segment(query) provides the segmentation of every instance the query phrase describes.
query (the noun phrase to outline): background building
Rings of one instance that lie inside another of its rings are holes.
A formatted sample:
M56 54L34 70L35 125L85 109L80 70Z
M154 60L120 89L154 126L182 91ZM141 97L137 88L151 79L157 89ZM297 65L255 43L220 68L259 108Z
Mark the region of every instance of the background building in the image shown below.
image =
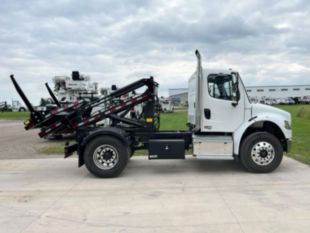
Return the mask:
M176 88L174 89L169 89L169 98L174 106L178 106L180 105L187 106L188 102L188 88Z
M251 100L255 99L258 103L267 99L282 99L289 98L298 99L302 99L310 95L310 85L282 85L280 86L246 86L246 90ZM188 92L188 88L176 88L174 89L169 89L169 97L171 101L172 101L174 105L187 105Z
M310 95L310 85L285 85L281 86L247 86L246 89L249 96L255 98L260 98L264 97L271 98L287 98L291 97L295 98L296 97L301 97L299 98Z

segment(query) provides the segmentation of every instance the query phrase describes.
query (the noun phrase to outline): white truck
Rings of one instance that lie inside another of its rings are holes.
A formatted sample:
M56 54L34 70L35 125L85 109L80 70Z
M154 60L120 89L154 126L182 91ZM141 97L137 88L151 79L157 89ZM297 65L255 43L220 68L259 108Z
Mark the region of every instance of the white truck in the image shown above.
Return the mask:
M172 100L168 100L170 99L168 98L161 97L159 101L161 109L161 111L166 113L170 113L174 111L174 107L171 101Z
M0 111L5 112L24 112L28 110L23 106L21 104L18 100L12 100L12 104L11 105L6 102L7 101L1 102L0 103Z
M80 99L88 99L90 100L98 97L98 83L94 82L91 82L91 80L89 76L83 75L81 74L77 71L72 71L72 73L71 77L65 76L55 76L53 79L54 87L54 91L56 96L58 100L61 104L65 104L72 103Z
M189 123L193 131L193 153L197 158L204 159L229 159L238 158L248 170L256 172L269 172L275 169L281 163L283 152L289 149L292 136L291 121L291 117L289 113L280 109L258 103L254 104L250 102L245 88L237 71L227 70L216 71L207 69L203 69L201 65L200 55L197 51L198 65L197 70L192 76L189 81Z
M300 100L299 102L302 104L310 104L310 96L303 96Z
M65 146L65 157L71 156L76 150L79 158L79 166L86 165L87 169L96 176L105 178L118 176L123 170L134 151L147 148L149 160L164 159L185 159L185 150L193 149L193 156L198 159L239 160L248 171L260 173L265 173L273 171L280 165L284 152L289 150L292 137L291 117L288 112L269 106L261 104L252 104L249 100L244 86L238 72L231 70L211 70L202 68L200 54L196 51L198 63L196 70L189 80L188 113L188 121L189 131L160 131L156 125L159 121L159 115L157 91L158 85L153 78L139 80L115 91L102 99L86 104L81 104L79 108L75 108L76 104L68 107L55 110L54 114L42 117L33 111L26 127L27 129L41 127L40 137L42 137L65 127L70 127L77 131L76 143ZM124 111L143 103L142 118L134 120L124 117ZM90 127L97 122L106 118L111 119L113 123L106 127ZM84 117L83 113L103 103L103 107L97 114ZM133 97L129 95L120 101L126 94L144 87L144 92ZM12 75L12 80L17 90L27 104L27 100L17 83ZM66 120L61 120L64 115ZM78 114L82 118L77 118Z
M89 171L99 177L111 177L119 175L125 167L133 151L143 148L148 149L150 159L185 159L185 150L192 148L194 157L198 159L235 160L240 161L249 172L266 173L275 170L281 163L284 152L289 150L292 138L291 115L287 112L280 109L262 104L252 104L250 101L238 72L231 70L211 70L202 68L200 53L196 51L198 63L197 69L189 79L188 114L188 124L191 131L160 131L148 130L144 128L120 127L116 125L112 128L103 128L92 131L85 137L80 137L76 144L66 148L67 156L71 155L70 147L78 151L80 165L86 164ZM145 110L146 122L152 124L154 105L150 106L151 111ZM157 95L157 89L153 87L149 89L151 96Z

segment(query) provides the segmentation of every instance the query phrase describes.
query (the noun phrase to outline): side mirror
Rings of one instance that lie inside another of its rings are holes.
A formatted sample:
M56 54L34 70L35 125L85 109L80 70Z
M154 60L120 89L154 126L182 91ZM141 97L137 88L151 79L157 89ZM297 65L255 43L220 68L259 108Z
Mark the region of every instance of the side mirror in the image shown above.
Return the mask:
M239 84L239 74L237 73L232 73L232 104L234 107L237 106L240 99Z

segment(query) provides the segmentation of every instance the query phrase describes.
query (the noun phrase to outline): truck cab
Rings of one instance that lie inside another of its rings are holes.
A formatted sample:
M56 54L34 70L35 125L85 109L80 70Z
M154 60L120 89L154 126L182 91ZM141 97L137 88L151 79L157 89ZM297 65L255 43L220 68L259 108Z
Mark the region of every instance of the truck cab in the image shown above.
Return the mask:
M240 159L249 170L267 172L276 168L281 162L283 151L288 151L290 142L292 137L291 122L291 117L289 113L277 108L257 103L251 103L249 99L239 73L232 70L212 70L202 68L200 53L196 51L198 63L196 72L189 78L189 88L188 101L189 105L188 114L188 123L193 133L193 153L197 158L206 159Z

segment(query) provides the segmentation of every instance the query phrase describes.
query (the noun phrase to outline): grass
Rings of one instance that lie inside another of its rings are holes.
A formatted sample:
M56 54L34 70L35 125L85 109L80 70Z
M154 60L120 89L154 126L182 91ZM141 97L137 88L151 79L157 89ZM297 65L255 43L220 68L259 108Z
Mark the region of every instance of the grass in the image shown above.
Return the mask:
M298 117L310 120L310 106L304 106L300 108L297 113L297 117Z
M184 110L176 111L173 113L162 113L160 117L160 130L186 130L188 129L186 125L187 121L187 112L185 108Z
M43 154L51 155L54 154L59 154L63 155L64 154L64 150L65 144L67 142L60 142L55 145L41 148L38 152L38 153Z
M284 106L276 106L291 113L292 117L293 137L293 142L291 150L288 154L288 156L307 164L310 164L310 120L309 116L310 110L310 105L290 105ZM187 113L186 109L181 109L172 113L161 113L161 122L160 130L187 130L186 124L187 122ZM47 154L63 154L64 142L60 142L59 144L44 148L39 151L40 153ZM13 120L21 119L26 120L29 114L30 113L20 112L0 113L0 119L15 119ZM147 154L147 150L140 150L136 151L135 155L143 155Z
M277 106L280 108L291 113L292 117L293 140L291 151L288 154L288 156L293 158L302 162L310 165L310 118L304 117L304 115L300 114L301 108L308 109L309 112L310 106L308 105L292 105L290 106Z
M25 120L29 118L30 113L28 112L0 112L0 119L9 120Z

